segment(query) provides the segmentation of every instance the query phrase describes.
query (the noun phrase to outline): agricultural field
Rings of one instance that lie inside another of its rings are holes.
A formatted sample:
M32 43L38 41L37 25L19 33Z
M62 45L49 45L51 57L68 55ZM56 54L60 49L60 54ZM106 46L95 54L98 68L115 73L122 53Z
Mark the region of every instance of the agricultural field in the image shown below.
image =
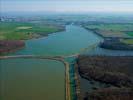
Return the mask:
M100 47L103 48L107 49L120 50L133 50L133 24L129 24L125 23L121 24L116 23L110 24L105 23L107 24L100 23L102 24L90 24L84 25L85 28L89 30L91 30L98 35L104 38L103 44L102 42L100 45Z
M131 32L127 32L128 35L133 36L133 31Z
M90 25L86 25L85 28L93 30L97 31L96 32L104 37L133 37L133 24L92 24Z
M110 31L108 30L117 31L133 31L133 24L95 24L93 25L88 25L87 27L91 28L92 29L96 28L100 30L106 30Z
M133 45L133 39L121 39L120 41L123 43L130 44L128 45Z
M0 40L25 40L33 38L37 38L39 37L46 36L50 33L51 33L63 30L63 27L62 27L58 25L47 24L43 23L45 24L41 23L42 24L38 23L24 22L0 22Z

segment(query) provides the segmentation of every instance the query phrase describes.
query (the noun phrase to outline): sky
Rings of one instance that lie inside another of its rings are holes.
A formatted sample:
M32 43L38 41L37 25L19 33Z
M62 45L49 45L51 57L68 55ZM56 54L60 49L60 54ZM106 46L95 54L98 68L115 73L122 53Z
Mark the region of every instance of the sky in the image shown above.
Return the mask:
M3 12L66 12L77 13L82 12L80 13L93 12L126 12L133 13L133 0L0 0L0 11Z

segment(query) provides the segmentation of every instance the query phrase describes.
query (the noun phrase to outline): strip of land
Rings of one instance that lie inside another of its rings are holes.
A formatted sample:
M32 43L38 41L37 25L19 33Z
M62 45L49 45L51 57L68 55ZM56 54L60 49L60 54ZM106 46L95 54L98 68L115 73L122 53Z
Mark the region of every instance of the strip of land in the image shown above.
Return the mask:
M113 23L113 24L106 23L103 23L99 24L86 24L82 26L88 30L89 30L93 31L96 34L102 37L103 39L104 37L104 41L102 43L101 42L99 46L106 49L119 50L133 50L133 24L124 23L122 24Z

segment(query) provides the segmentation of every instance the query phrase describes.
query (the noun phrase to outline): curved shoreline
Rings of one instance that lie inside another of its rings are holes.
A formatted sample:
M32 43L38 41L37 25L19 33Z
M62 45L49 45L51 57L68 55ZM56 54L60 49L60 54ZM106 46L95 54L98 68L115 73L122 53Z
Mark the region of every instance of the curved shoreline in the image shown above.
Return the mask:
M34 40L42 38L48 37L50 33L51 34L61 32L66 30L66 29L63 25L63 28L58 30L54 32L48 32L47 35L41 35L37 37L34 37L34 36L31 38L23 40L0 40L0 46L2 43L3 47L9 48L8 49L2 48L0 50L0 55L9 54L7 53L12 53L21 49L25 47L25 41L32 40ZM23 42L23 45L21 46L17 45L19 46L17 47L15 42L19 43L20 41L21 45ZM8 41L9 45L10 44L12 43L12 47L11 47L8 45L6 45ZM15 46L15 48L11 48L14 47ZM37 33L36 32L36 34L37 34ZM3 43L4 42L6 43Z

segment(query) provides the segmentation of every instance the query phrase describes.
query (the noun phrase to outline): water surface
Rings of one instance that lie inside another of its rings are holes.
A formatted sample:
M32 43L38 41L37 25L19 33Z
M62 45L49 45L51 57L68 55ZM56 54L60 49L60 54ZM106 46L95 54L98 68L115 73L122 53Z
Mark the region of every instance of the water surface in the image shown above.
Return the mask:
M67 55L74 54L79 52L84 48L89 47L89 46L97 43L101 41L101 38L98 36L94 34L92 33L94 32L88 31L85 29L81 27L73 25L67 25L66 27L66 31L54 33L49 35L48 37L38 38L40 39L34 39L26 41L26 47L23 49L15 53L16 54L27 54L44 55L49 55L47 56L52 55L50 56L59 55Z
M1 60L0 62L1 64L0 69L0 96L1 100L64 100L65 98L65 69L63 63L56 61L47 60L35 59L24 59L21 58L17 59L13 59Z
M65 77L64 66L62 63L55 61L46 60L28 59L8 59L6 60L1 60L0 62L1 66L0 67L1 71L0 78L1 83L0 88L2 96L2 100L64 100L65 96ZM123 51L115 51L102 49L98 47L92 49L92 45L98 44L102 39L102 38L98 36L91 31L89 31L81 27L73 25L70 25L66 26L66 31L54 33L49 35L48 37L44 37L37 39L26 40L26 47L23 49L14 53L9 54L12 55L25 55L29 54L49 56L62 55L68 55L80 53L84 48L88 48L86 52L85 52L81 54L95 55L126 55L133 55L133 52ZM81 78L81 88L86 91L86 86L88 90L92 87L88 86L88 82L90 86L90 82L85 80ZM74 78L72 74L70 74L71 76L71 80L75 79ZM69 68L72 69L73 71L73 68Z
M1 71L0 78L1 88L2 100L64 100L65 96L65 78L64 74L65 74L64 70L64 66L62 63L55 61L46 60L28 59L9 59L5 60L1 60L0 62L1 66L0 67ZM27 40L26 43L26 47L23 49L14 53L9 54L12 55L24 55L29 54L49 56L62 55L68 55L75 54L79 52L83 49L99 42L100 41L99 37L94 34L90 31L88 31L83 28L76 26L72 25L68 25L67 27L66 25L66 31L54 33L49 35L48 37L43 37L43 38Z

